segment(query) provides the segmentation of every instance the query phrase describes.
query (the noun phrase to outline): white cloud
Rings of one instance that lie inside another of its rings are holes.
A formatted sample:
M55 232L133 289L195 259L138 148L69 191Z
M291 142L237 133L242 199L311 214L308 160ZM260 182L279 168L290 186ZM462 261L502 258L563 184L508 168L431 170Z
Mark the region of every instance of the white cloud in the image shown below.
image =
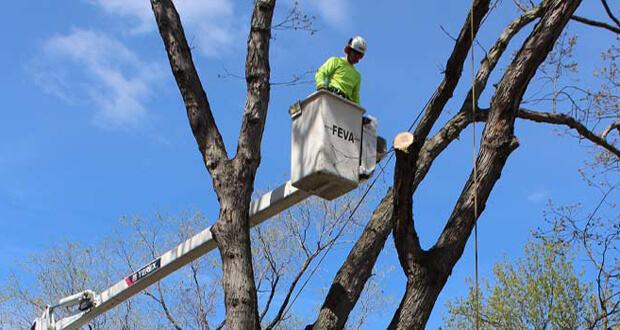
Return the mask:
M177 0L173 2L180 15L188 41L196 46L201 53L208 56L219 56L234 48L235 41L243 41L243 36L238 16L234 12L233 0ZM99 7L109 14L123 17L132 21L131 33L144 33L156 31L155 19L150 4L149 0L84 0L89 3Z
M140 58L122 43L104 34L88 30L76 30L67 35L57 35L45 41L42 47L42 56L32 61L28 70L45 90L74 105L96 105L97 109L95 123L107 127L133 126L145 117L147 111L143 103L151 93L151 89L163 76L163 68L143 62Z
M108 13L128 17L137 21L133 31L136 32L143 32L151 30L154 28L154 20L151 8L150 1L142 0L85 0L86 2L100 7Z
M541 191L536 191L532 193L531 193L527 196L527 200L533 203L539 203L544 202L548 199L550 195L549 191L545 190L539 190Z
M325 21L334 28L339 29L348 29L352 24L352 6L349 0L315 0L310 2L319 13L319 17Z

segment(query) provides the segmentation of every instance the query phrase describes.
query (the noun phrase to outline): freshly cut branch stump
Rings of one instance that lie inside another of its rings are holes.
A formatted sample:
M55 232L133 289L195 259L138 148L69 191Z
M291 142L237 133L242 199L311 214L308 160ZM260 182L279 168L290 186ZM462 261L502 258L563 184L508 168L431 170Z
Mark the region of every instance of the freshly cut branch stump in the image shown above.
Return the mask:
M393 144L394 149L404 152L408 152L408 148L413 144L414 140L414 136L412 133L408 132L400 132L395 138Z

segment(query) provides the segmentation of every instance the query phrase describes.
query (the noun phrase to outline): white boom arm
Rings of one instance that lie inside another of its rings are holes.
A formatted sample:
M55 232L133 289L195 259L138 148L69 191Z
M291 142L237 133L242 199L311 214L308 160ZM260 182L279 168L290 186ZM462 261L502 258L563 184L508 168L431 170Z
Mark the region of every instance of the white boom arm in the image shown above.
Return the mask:
M288 181L283 185L252 202L249 213L251 228L310 196L311 194L331 200L355 188L362 181L369 178L374 172L375 166L386 154L385 139L377 136L377 123L375 118L362 116L365 110L352 103L325 91L316 91L305 100L297 103L290 112L293 119L291 164L293 181ZM216 248L216 244L209 227L176 247L166 252L140 269L99 294L88 290L61 300L57 306L47 306L42 316L36 319L31 330L59 330L78 329L96 317L111 309L185 265ZM55 308L78 305L78 313L64 318L56 322L53 313Z
M211 226L176 247L166 252L137 271L112 286L98 295L89 290L61 299L58 305L47 307L42 316L35 320L32 330L61 330L78 329L96 317L106 312L185 265L216 248L216 244L212 236ZM253 201L250 206L250 226L253 227L275 215L307 198L310 194L292 186L290 180L283 185ZM74 315L62 319L56 322L53 315L53 310L60 307L78 305L80 312Z

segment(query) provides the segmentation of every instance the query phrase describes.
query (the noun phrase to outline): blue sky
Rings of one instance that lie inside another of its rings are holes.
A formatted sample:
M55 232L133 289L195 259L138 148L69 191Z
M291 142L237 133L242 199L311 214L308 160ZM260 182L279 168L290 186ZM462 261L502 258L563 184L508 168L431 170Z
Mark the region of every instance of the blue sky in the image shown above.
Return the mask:
M217 202L190 128L147 0L58 0L54 1L9 1L5 5L7 15L0 22L4 47L0 53L2 114L0 125L0 230L0 280L30 253L40 252L55 241L66 239L87 242L109 237L121 216L133 214L151 215L158 210L172 214L193 209L203 211L212 221L218 217ZM436 88L453 43L440 27L457 36L470 4L466 1L420 2L399 0L378 5L375 1L330 0L300 1L303 12L316 16L314 36L302 31L277 31L271 46L272 82L287 82L294 75L316 69L329 56L340 56L348 37L362 34L368 41L368 54L357 66L363 77L360 103L378 120L380 135L391 141L398 132L405 131ZM542 225L542 213L549 198L560 204L595 200L576 173L586 155L588 143L558 136L553 127L519 122L515 130L522 146L512 155L480 221L479 234L481 276L490 276L493 263L505 255L509 258L520 256L530 228ZM251 1L213 0L178 0L178 6L200 75L229 152L234 151L245 99L245 82L232 76L243 74ZM423 245L430 246L439 234L471 169L471 128L441 156L415 195L414 213ZM272 88L270 108L263 144L263 155L255 186L260 191L281 184L289 172L290 124L287 107L313 91L313 84ZM580 37L574 56L580 64L579 84L596 88L598 83L590 74L601 64L599 54L616 39L610 34L572 22L568 31ZM464 277L473 277L473 251L469 246L439 299L428 327L440 325L444 301L452 296L465 293ZM504 26L518 14L511 1L503 1L486 21L478 41L488 50ZM469 61L454 99L446 107L453 114L459 106L470 82ZM585 1L577 14L603 21L604 13L599 2ZM387 289L400 299L405 284L399 268ZM281 20L294 2L280 0L274 22ZM498 69L481 100L481 106L486 106L500 73ZM391 244L387 244L384 262L394 261ZM378 325L387 324L391 314L376 319ZM536 110L548 110L548 104L532 105ZM526 33L521 33L512 44L518 46ZM391 168L384 176L388 184L391 180ZM484 51L476 48L477 63Z

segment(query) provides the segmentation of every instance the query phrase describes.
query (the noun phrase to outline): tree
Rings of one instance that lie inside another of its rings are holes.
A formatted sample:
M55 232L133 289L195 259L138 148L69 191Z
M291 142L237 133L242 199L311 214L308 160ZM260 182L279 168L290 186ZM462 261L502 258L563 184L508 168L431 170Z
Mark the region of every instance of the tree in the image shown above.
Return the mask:
M215 322L210 322L216 314L215 309L221 295L220 286L221 274L218 270L218 262L214 256L208 256L194 261L174 274L146 289L142 294L146 299L135 301L130 316L147 320L143 326L149 328L168 327L176 329L209 329ZM112 258L101 270L113 273L116 279L126 276L162 254L170 247L182 243L200 229L207 226L207 220L200 212L192 214L183 214L172 217L159 213L152 217L143 217L139 216L123 217L120 221L124 228L117 230L113 238L105 240L106 244L101 244L103 252Z
M68 296L86 289L101 290L112 284L115 278L111 277L111 272L106 272L101 265L109 264L109 255L104 253L105 249L98 249L73 242L66 242L51 247L43 253L30 256L23 266L25 274L31 274L36 280L33 286L28 285L27 280L14 274L7 278L7 282L2 285L3 299L0 303L0 318L7 329L20 329L29 328L32 324L34 317L39 316L47 303L56 302L61 298ZM134 307L133 302L129 302L121 308L117 308L110 313L94 320L90 327L94 329L122 328L131 329L145 325L143 318L135 317L131 311ZM67 308L56 312L58 317L66 316Z
M493 282L483 281L489 295L486 299L482 293L476 298L475 284L471 283L468 296L455 298L447 303L449 315L444 320L446 329L456 329L473 328L477 323L476 303L480 304L479 324L482 328L513 329L533 328L538 329L574 329L587 327L587 321L594 312L589 302L591 295L588 285L580 281L575 271L574 262L575 254L568 243L561 243L549 240L530 241L526 244L524 258L511 262L504 260L495 264L493 268Z
M600 198L599 202L592 208L588 205L578 204L560 206L550 203L549 210L546 214L546 222L551 225L551 229L545 230L540 228L536 231L536 235L555 244L569 244L581 248L583 264L594 285L594 289L590 301L592 311L586 319L586 327L590 329L601 328L605 329L617 327L620 323L620 283L618 279L620 275L620 266L618 262L620 255L618 244L620 240L620 231L618 223L620 216L615 210L616 204L611 202L620 185L617 179L617 170L611 171L616 177L608 181L605 174L609 173L607 159L595 156L596 161L590 171L583 169L582 174L584 179ZM597 179L599 174L603 174L601 180Z
M413 133L405 134L395 146L396 163L393 186L372 215L369 223L336 276L317 319L309 328L324 329L343 328L371 274L375 262L389 234L393 232L401 266L407 278L406 292L390 324L390 328L423 328L438 296L459 259L476 222L483 211L510 155L520 145L514 134L514 123L517 118L569 127L591 142L603 148L613 164L617 163L620 151L601 134L567 114L528 110L521 107L524 95L534 76L571 19L618 33L620 24L610 10L606 0L601 1L614 25L574 16L581 0L545 0L539 3L515 1L523 13L507 26L483 60L472 87L465 97L460 110L433 137L429 135L458 84L467 54L490 6L490 0L474 0L444 71L444 78L433 95ZM195 69L179 17L171 0L150 0L174 75L184 100L190 124L220 203L220 215L213 231L222 257L227 329L257 329L259 321L248 221L248 209L255 174L260 162L260 144L268 106L270 86L269 47L275 0L256 0L254 4L246 61L247 98L236 156L229 159L212 114L210 106ZM438 240L430 250L422 249L414 225L412 210L414 192L429 170L434 160L473 121L484 121L485 125L475 166ZM534 20L538 22L519 49L497 84L488 109L480 109L477 101L487 85L490 76L514 36Z
M618 174L620 170L617 159L600 150L592 150L580 172L581 178L586 184L592 196L598 196L598 202L591 205L582 202L568 205L558 205L550 201L549 210L545 212L545 221L551 229L538 228L536 232L537 237L559 244L569 244L580 247L582 264L586 270L586 275L593 283L594 289L590 301L592 312L586 320L585 327L590 329L599 328L607 329L620 326L620 285L618 281L620 270L618 265L620 234L618 224L620 216L617 212L615 203L620 185ZM605 119L618 119L620 109L617 102L618 88L618 45L612 45L602 53L603 65L595 74L601 83L599 88L587 91L586 98L591 106L576 113L583 118L588 118L586 111L595 112L597 124L605 124ZM606 126L601 136L604 140L610 133L618 128L618 122L616 121ZM615 146L619 142L616 136L612 141Z

